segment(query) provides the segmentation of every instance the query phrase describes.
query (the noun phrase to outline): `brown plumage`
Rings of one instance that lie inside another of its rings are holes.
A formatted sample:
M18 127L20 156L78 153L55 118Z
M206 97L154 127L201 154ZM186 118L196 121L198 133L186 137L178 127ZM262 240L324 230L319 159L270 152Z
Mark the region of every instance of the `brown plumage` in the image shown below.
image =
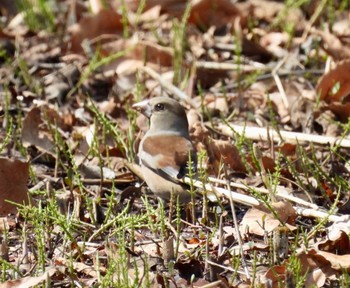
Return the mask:
M195 170L197 161L195 149L189 137L187 116L183 107L176 101L167 97L156 97L133 105L133 107L139 110L150 119L150 127L141 141L138 154L145 182L154 194L167 201L171 198L171 192L175 197L179 197L180 202L183 203L190 201L190 195L187 190L187 186L178 180L185 176L188 171L188 162L190 158L192 162L191 170Z

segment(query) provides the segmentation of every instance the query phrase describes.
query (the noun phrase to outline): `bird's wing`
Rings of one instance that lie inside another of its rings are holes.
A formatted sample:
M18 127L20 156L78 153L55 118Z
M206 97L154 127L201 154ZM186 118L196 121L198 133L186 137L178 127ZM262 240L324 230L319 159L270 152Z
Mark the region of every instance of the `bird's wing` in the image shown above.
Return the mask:
M153 170L164 173L174 179L179 179L185 176L188 170L188 165L189 159L191 159L192 165L192 170L195 170L197 159L195 150L190 140L184 137L177 135L155 135L153 136L148 136L142 140L140 150L139 157L143 164Z

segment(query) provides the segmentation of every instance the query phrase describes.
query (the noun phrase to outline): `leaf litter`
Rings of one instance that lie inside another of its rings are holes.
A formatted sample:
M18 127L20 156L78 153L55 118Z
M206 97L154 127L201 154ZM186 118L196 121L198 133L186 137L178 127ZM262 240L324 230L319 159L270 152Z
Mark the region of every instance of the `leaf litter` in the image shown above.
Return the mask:
M311 1L299 6L281 2L248 0L235 3L227 0L171 1L50 1L38 6L27 0L33 9L22 10L9 1L0 2L1 23L0 30L0 239L1 287L35 287L44 283L64 287L349 287L349 194L349 88L346 80L349 75L349 4L332 4L334 15L326 9L325 1ZM199 194L189 206L177 209L175 203L163 206L145 187L137 161L137 146L148 126L147 120L131 109L132 104L142 99L166 94L180 101L188 111L191 137L199 153L199 172L195 179L186 179Z

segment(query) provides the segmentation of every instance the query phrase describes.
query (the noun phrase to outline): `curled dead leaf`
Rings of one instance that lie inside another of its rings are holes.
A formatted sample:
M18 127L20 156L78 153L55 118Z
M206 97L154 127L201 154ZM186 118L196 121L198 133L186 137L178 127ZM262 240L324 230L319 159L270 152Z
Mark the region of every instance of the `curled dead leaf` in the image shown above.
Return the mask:
M199 122L198 122L193 125L190 132L192 139L194 142L198 151L206 150L208 157L208 173L211 175L217 175L221 168L222 164L235 171L244 172L246 171L245 167L242 161L238 150L236 146L230 142L225 140L218 140L211 138L207 129Z

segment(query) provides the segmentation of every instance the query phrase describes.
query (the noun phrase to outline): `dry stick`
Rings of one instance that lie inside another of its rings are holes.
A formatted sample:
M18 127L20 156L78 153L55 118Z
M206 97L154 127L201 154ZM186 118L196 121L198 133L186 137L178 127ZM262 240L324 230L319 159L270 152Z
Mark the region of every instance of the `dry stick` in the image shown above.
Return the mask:
M208 261L208 264L219 267L225 270L240 274L245 275L247 274L243 271L237 270L233 268L227 266L221 265L210 260L206 260L207 263Z
M228 197L232 197L233 201L249 206L256 206L260 204L258 200L253 197L245 195L235 192L229 191L223 188L218 187L214 187L208 183L204 183L201 181L196 180L192 178L187 177L183 177L183 181L188 184L198 188L201 190L205 189L212 194L207 196L210 201L217 201L216 195L220 196L224 195ZM141 179L144 179L141 171L141 167L135 163L131 163L124 161L125 166L127 167ZM222 183L226 185L226 182ZM246 188L247 190L246 186L242 185Z
M301 205L314 209L319 209L319 207L315 204L311 203L299 198L292 195L288 189L282 186L278 186L276 187L275 188L276 192L275 196L277 196L285 199L295 203ZM269 194L270 193L268 189L264 188L256 187L251 187L241 183L230 182L230 186L236 188L244 190L254 190L259 193ZM226 181L212 177L209 177L208 180L212 183L222 184L226 184Z
M215 187L211 185L208 183L201 183L203 182L197 180L191 179L188 177L184 177L183 180L186 184L192 185L198 188L203 189L203 185L208 192L211 192L211 194L208 194L208 199L211 201L216 201L216 196L221 196L232 197L233 201L249 206L256 206L260 204L260 202L255 198L247 195L243 195L239 193L230 191L220 187Z
M322 2L318 4L317 8L306 25L306 27L301 38L301 43L305 42L314 24L319 17L326 5L328 1L329 0L322 0Z
M266 68L268 67L259 63L260 65L253 66L253 65L238 64L232 63L223 63L211 62L205 61L207 62L200 61L195 64L197 68L213 69L218 70L227 70L231 71L231 70L235 71L235 70L239 69L244 72L252 72L258 70L256 69L265 70L270 70L270 68Z
M214 282L212 282L203 286L200 287L205 288L215 288L219 287L226 288L230 288L226 285L227 284L222 281L224 280L218 280Z
M303 133L284 131L279 131L279 133L273 129L269 129L257 127L252 127L230 124L230 126L223 124L219 124L218 129L225 135L231 137L235 136L234 135L233 131L241 135L243 134L246 138L253 140L265 140L265 142L269 138L276 142L280 141L280 136L285 140L297 143L304 142L308 142L317 144L321 144L338 145L344 148L350 148L350 139L346 138L341 138Z
M308 202L288 194L289 193L287 189L279 186L277 186L276 192L276 196L282 197L286 199L294 202L311 208L312 209L298 207L294 207L297 214L306 217L323 218L328 217L329 221L333 222L342 220L341 216L332 215L328 215L328 213L317 210L320 208L316 205ZM231 199L236 202L249 206L256 206L261 203L255 198L251 196L245 195L224 189L225 188L215 187L207 183L205 184L200 181L184 177L184 182L188 184L193 185L198 188L203 189L203 184L208 192L212 192L215 195L221 196L232 197ZM269 193L268 189L262 188L250 187L244 184L229 182L230 186L233 187L246 190L253 189L258 192L265 193ZM217 179L213 177L209 177L208 179L211 183L224 184L224 186L227 182L223 180ZM140 165L128 163L131 165L127 166L133 171L138 170L136 169ZM101 229L92 235L88 241L89 242L105 228L105 225ZM208 200L215 201L216 199L212 197L213 195L208 195Z
M233 220L237 237L238 243L240 248L241 258L242 263L244 270L246 274L247 279L249 279L251 278L247 267L247 261L244 254L242 237L241 236L239 229L235 208L235 205L233 200L231 196L230 198L230 204L232 212ZM227 180L226 182L227 188L230 192L231 190L230 182L229 180L227 170L225 166L225 176Z
M298 207L294 207L296 214L302 216L307 217L320 218L322 219L328 217L328 220L332 222L337 222L343 220L344 220L345 217L348 217L348 215L339 216L335 215L329 215L329 213L328 212L318 211L313 209L309 209Z
M150 67L145 66L140 68L140 70L146 73L154 79L158 81L163 88L164 88L173 94L178 98L184 101L194 108L195 106L191 98L185 93L168 81L163 78L163 77Z
M279 76L278 73L278 72L283 64L286 62L288 55L286 57L285 56L272 71L272 75L276 83L276 85L279 91L282 98L282 101L286 109L290 108L289 107L289 104L288 99L281 81Z

